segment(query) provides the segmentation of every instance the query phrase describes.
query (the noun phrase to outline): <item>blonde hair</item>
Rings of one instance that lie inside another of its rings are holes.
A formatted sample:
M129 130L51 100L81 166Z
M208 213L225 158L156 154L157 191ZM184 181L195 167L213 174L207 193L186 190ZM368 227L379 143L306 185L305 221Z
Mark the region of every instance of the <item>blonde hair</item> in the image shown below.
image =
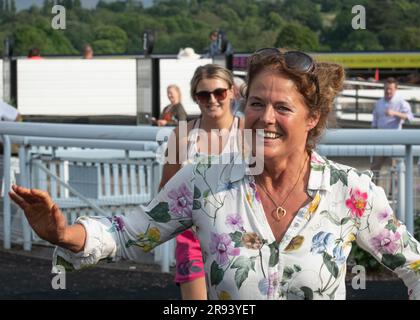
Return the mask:
M204 79L220 79L224 81L228 84L229 89L231 89L234 83L232 72L227 69L219 65L215 64L206 64L208 65L201 66L197 68L191 80L190 85L190 92L192 100L197 103L195 95L197 87L200 81Z
M172 88L176 90L178 94L179 98L179 102L183 101L182 100L182 96L181 91L178 85L174 84L171 84L167 86L167 91Z

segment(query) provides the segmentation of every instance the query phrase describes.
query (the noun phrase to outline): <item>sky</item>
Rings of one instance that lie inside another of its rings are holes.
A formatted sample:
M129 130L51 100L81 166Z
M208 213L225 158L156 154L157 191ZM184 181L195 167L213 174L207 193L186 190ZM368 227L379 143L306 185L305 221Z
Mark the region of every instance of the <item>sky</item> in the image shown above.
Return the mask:
M33 5L42 6L44 0L15 0L17 10L26 9L32 6ZM99 0L81 0L82 6L86 7L87 8L94 8ZM150 5L154 1L152 0L139 0L137 1L142 1L146 7ZM109 2L117 1L119 0L106 0L104 1Z

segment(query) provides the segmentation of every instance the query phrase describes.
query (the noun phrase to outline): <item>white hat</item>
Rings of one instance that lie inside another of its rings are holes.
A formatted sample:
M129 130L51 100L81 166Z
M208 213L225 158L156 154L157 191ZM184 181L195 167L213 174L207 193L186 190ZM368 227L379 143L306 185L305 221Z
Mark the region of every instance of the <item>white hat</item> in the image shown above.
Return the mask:
M181 48L177 56L178 59L200 59L201 56L198 54L196 54L193 48L188 47L184 49Z

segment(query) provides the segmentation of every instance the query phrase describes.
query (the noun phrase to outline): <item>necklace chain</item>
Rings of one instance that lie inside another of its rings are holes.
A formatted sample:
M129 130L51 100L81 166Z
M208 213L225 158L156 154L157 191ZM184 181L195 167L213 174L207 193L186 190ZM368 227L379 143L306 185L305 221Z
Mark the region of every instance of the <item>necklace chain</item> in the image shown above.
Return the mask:
M261 187L264 192L264 194L265 192L271 201L272 201L276 208L273 212L273 218L277 221L279 221L288 214L286 210L283 206L286 202L298 183L306 163L309 157L307 157L304 162L302 168L300 169L298 177L295 183L288 193L283 201L279 206L276 202L272 197L270 193L269 193L262 182L258 183Z

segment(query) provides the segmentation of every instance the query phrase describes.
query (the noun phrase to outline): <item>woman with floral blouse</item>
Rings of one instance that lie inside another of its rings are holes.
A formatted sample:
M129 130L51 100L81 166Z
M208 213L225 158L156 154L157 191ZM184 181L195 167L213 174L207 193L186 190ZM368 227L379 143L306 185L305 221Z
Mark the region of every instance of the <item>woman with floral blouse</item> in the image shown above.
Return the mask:
M258 172L251 170L246 161L237 161L243 155L239 152L229 164L213 163L211 158L194 165L184 166L148 205L140 207L127 216L116 216L111 219L100 217L81 217L73 226L66 226L64 216L45 192L14 186L10 196L24 210L30 224L39 236L59 246L54 254L54 263L77 269L105 259L135 258L143 251L148 251L195 224L202 251L210 299L345 299L346 261L354 241L402 279L407 286L410 299L420 299L420 245L407 231L404 225L395 219L383 189L372 183L370 174L328 160L320 156L313 150L316 141L324 129L335 96L342 89L344 74L343 67L329 63L317 63L304 53L296 51L281 52L274 48L258 50L249 60L246 91L245 128L252 131L252 155L259 159L263 156L263 169Z

